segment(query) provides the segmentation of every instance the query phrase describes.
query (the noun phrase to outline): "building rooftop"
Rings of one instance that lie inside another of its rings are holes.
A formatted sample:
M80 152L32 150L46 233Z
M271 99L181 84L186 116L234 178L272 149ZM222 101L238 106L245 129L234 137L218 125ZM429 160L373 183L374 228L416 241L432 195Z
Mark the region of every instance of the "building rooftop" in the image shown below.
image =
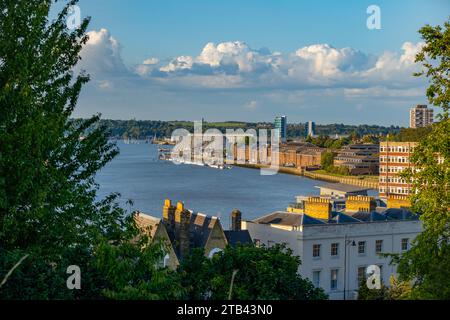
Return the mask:
M346 214L342 212L331 212L331 217L329 220L321 219L317 219L305 214L280 211L274 212L251 221L254 223L263 224L273 224L281 226L293 227L317 225L337 224L364 223L382 221L404 221L419 220L419 216L406 209L388 209L382 213L374 212L357 212L353 214Z
M200 213L196 213L191 211L190 227L189 229L190 233L190 237L191 247L203 247L206 243L215 224L218 223L220 224L218 217L212 216L208 216L204 214ZM176 225L179 223L175 223Z
M283 226L288 226L297 227L302 225L311 224L325 224L325 222L311 217L305 214L297 213L293 213L281 211L277 211L272 213L271 213L262 217L253 220L253 222L263 224L275 224Z
M231 230L226 230L224 231L228 244L232 246L236 246L238 244L251 244L253 243L250 235L248 231L249 230L237 230L239 231Z
M137 224L140 228L144 229L150 233L148 235L152 238L153 238L160 222L161 222L161 219L145 214L141 212L137 211L135 215L135 220Z

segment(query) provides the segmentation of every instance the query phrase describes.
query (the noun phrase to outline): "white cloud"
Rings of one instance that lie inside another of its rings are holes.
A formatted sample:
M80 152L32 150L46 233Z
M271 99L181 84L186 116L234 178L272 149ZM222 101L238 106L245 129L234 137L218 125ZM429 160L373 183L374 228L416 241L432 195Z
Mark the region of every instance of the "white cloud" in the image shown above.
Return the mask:
M154 57L151 57L143 61L143 64L146 65L154 65L158 63L159 61L160 60Z
M385 52L377 56L365 53L353 48L335 48L328 44L314 44L283 53L266 49L255 49L241 41L217 43L208 43L193 56L183 55L162 61L154 57L148 57L139 64L129 67L125 65L121 56L121 44L105 29L88 32L89 40L81 52L82 60L77 68L84 68L92 77L94 91L90 91L91 96L96 92L99 103L104 103L105 91L108 91L108 106L116 104L123 107L125 101L133 100L136 105L142 99L142 110L147 110L147 104L155 103L155 110L163 105L185 105L189 100L188 96L196 97L188 103L196 106L206 104L203 110L217 110L219 105L226 109L227 104L234 105L236 112L246 109L261 112L271 112L269 106L276 108L284 107L293 112L304 112L323 108L322 117L332 113L335 108L344 118L346 106L354 111L357 106L364 106L364 113L383 105L387 108L400 105L410 105L417 101L424 102L424 93L425 81L412 76L420 68L414 61L416 54L423 44L406 42L399 48L399 52ZM374 110L373 116L379 116ZM167 114L165 108L162 113Z
M179 56L171 61L168 65L165 66L160 68L160 71L165 72L173 72L179 70L191 69L194 61L192 57L188 56Z
M89 39L83 48L80 54L82 59L78 67L84 69L94 77L101 74L121 74L127 71L120 54L121 50L121 47L118 41L113 37L112 37L107 29L100 29L102 30L88 32Z
M247 109L254 110L258 107L258 102L255 100L251 100L246 103L244 107Z
M223 83L226 90L228 84L234 89L238 83L243 88L265 88L280 89L291 88L296 89L344 87L353 88L376 86L396 87L418 82L411 75L417 68L413 58L422 45L405 42L402 47L403 53L399 55L391 52L386 52L377 57L352 48L335 48L327 44L316 44L300 48L294 52L284 54L267 50L256 50L251 48L244 42L236 41L216 44L207 43L198 56L180 56L158 69L162 74L179 83L179 78L185 78L191 81L199 81L194 86L191 82L188 87L201 86L204 82L206 87L218 87L209 85L212 76L219 78L214 83ZM232 77L234 81L224 81L224 77ZM208 82L203 81L201 77L208 77Z
M295 56L300 58L302 65L309 67L310 73L326 77L333 76L343 72L348 73L354 72L362 69L370 64L370 58L360 51L350 48L337 49L327 44L317 44L298 49L295 53Z
M208 43L203 47L198 56L181 55L164 64L157 58L151 56L129 70L125 65L121 57L121 45L106 29L88 32L89 40L81 52L82 60L79 66L101 80L113 81L115 77L135 76L159 85L176 88L250 89L281 90L292 90L322 88L336 88L357 89L378 87L398 89L424 85L411 75L419 67L414 63L415 55L423 44L406 42L401 47L402 53L385 52L377 57L352 48L335 48L328 44L315 44L303 47L289 53L272 52L267 49L253 49L243 41L217 43Z

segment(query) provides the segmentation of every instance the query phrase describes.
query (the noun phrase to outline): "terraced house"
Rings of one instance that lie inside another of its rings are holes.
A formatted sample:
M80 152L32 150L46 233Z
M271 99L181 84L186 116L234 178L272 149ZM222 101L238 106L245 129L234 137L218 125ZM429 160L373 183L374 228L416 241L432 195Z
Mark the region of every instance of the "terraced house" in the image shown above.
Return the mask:
M193 248L203 248L206 257L211 257L224 249L227 245L246 244L251 244L252 241L247 230L241 230L241 214L238 210L234 210L231 214L232 224L232 229L224 231L219 218L214 216L208 216L185 208L183 203L179 202L174 206L169 199L166 199L163 207L163 218L158 218L139 212L135 212L134 216L135 220L142 231L147 233L153 241L159 241L164 245L165 255L162 265L174 269L178 266L181 260L186 257Z
M386 253L401 253L409 249L411 242L422 230L422 223L416 215L405 209L375 207L376 203L372 197L364 196L348 196L345 211L334 211L329 199L318 197L309 197L305 204L304 212L295 212L277 211L253 220L244 222L243 228L248 230L256 245L271 246L277 244L284 244L292 250L294 255L300 256L302 263L299 268L299 274L310 279L316 287L322 287L331 299L356 299L358 290L361 283L367 276L369 266L378 268L381 282L389 286L389 277L396 274L396 267L390 264L390 259L381 254Z

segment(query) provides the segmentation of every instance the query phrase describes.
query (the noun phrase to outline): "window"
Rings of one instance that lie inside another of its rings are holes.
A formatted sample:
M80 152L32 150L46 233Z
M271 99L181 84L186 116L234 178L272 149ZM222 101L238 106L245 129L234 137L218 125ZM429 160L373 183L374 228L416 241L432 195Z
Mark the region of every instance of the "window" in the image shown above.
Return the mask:
M261 247L261 244L260 239L254 239L254 243L256 247Z
M358 244L358 254L365 254L366 244L366 242L364 241L359 241Z
M319 287L320 285L320 275L321 271L319 270L315 270L317 271L313 271L313 282L314 286Z
M358 287L366 278L366 267L364 266L359 266L357 270L357 277Z
M338 287L338 269L332 269L330 275L330 286L331 290L336 290Z
M375 248L376 246L375 250L376 248L376 253L379 254L382 252L383 248L383 240L376 240L376 244Z
M332 243L331 246L331 256L338 256L339 252L339 243Z
M403 251L407 251L408 249L409 243L409 239L407 238L405 238L401 240L401 250Z
M320 257L320 251L321 245L319 244L314 244L313 247L313 257L318 258Z

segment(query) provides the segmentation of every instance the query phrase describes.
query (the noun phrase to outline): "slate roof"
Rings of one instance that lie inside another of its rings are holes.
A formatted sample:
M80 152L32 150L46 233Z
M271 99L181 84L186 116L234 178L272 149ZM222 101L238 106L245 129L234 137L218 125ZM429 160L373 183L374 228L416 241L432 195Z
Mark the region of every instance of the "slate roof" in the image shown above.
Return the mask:
M276 224L286 226L292 226L294 227L309 224L324 224L324 222L320 220L311 217L305 214L298 213L294 213L279 211L277 211L262 217L255 219L253 222L264 224Z
M383 215L389 218L397 220L419 220L419 216L410 211L406 209L404 209L390 208L383 212Z
M190 225L189 226L190 248L201 247L205 246L215 225L218 224L221 226L218 218L214 216L209 216L199 213L195 213L191 211ZM151 237L153 237L160 223L164 223L168 235L176 253L179 254L178 246L176 245L177 241L176 233L179 234L180 224L175 222L175 230L170 230L170 226L165 223L163 219L157 218L140 212L136 212L135 219L139 227L149 231Z
M214 216L207 216L204 214L191 212L190 227L190 242L191 247L203 247L206 243L215 224L220 223L218 218ZM171 239L172 241L175 239Z
M295 227L309 225L338 224L358 223L384 221L413 220L418 220L419 216L406 209L389 209L381 213L375 211L371 212L357 212L352 215L341 212L331 212L331 218L327 220L321 219L317 219L305 214L280 211L277 211L253 220L254 223L267 224L276 224L282 226L288 226Z
M371 212L357 212L353 214L352 215L353 218L366 222L382 221L393 220L393 219L375 211Z
M249 230L241 230L237 231L231 230L225 230L224 232L227 239L229 245L234 246L238 244L251 244L253 243L250 235L248 231Z
M363 222L360 220L355 218L355 217L345 214L341 212L333 212L331 213L332 217L328 222L331 223L341 223L339 224L346 223L358 223Z

